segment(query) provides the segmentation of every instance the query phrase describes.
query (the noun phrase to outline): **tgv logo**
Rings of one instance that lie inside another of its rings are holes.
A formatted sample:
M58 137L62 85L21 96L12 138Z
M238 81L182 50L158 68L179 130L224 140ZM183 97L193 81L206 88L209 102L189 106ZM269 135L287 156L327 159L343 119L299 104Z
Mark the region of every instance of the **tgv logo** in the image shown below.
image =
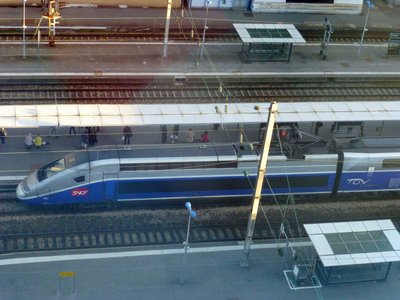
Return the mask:
M87 188L78 188L80 189L75 189L71 191L71 195L74 196L83 196L87 195L89 191L88 190Z
M364 185L370 181L370 179L366 180L364 180L360 178L354 178L350 179L347 179L348 184L357 185Z

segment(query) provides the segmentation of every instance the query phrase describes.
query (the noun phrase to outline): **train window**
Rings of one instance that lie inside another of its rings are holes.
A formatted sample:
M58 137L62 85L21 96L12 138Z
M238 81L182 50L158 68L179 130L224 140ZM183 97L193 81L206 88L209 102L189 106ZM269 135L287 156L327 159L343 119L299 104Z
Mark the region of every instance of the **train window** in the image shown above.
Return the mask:
M84 182L85 180L85 176L78 176L80 177L75 177L74 180L75 181L79 183L80 182Z
M62 158L49 164L39 169L37 174L39 182L47 178L49 178L58 173L64 170L65 170L65 160L66 159Z
M194 169L215 168L233 168L237 167L237 162L224 162L220 163L214 162L186 162L184 163L180 162L172 163L154 163L132 164L120 164L120 171L133 171L156 170L180 169Z
M221 162L218 162L217 167L220 168L237 168L238 164L238 162L236 161L225 161Z
M382 168L385 169L396 169L400 168L400 159L384 159L383 162Z

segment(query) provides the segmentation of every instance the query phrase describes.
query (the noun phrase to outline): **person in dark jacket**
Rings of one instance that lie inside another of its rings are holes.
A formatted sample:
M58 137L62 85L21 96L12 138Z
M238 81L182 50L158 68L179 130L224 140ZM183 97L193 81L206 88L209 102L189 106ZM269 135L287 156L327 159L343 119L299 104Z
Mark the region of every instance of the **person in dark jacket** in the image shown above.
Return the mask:
M125 126L123 130L124 144L125 145L130 144L130 139L133 135L130 127L129 126Z

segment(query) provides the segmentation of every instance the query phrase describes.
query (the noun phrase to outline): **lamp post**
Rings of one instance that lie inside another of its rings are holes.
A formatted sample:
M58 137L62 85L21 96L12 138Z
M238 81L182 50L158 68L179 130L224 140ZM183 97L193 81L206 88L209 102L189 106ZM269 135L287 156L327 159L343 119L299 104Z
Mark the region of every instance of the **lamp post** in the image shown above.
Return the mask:
M196 213L196 212L192 210L190 202L186 202L185 205L186 208L188 212L188 224L186 238L185 242L183 243L184 245L184 250L182 264L180 280L180 284L183 285L184 283L184 270L186 262L186 256L189 246L188 239L189 241L189 236L191 220L192 217L195 218L197 214Z
M26 57L26 44L25 35L26 25L25 21L26 15L26 5L25 5L27 0L23 0L23 59L27 58Z
M367 13L365 21L363 30L359 47L358 52L358 56L360 56L361 50L363 45L364 35L365 37L365 32L368 31L367 26L368 19L370 10L374 8L374 6L371 2L370 0L367 0L366 3L368 7L367 8Z
M208 15L209 6L212 2L211 0L207 0L206 3L206 13L204 25L202 40L202 44L200 52L200 58L203 58L204 46L205 42L205 38L206 30L208 29L207 25L207 21Z

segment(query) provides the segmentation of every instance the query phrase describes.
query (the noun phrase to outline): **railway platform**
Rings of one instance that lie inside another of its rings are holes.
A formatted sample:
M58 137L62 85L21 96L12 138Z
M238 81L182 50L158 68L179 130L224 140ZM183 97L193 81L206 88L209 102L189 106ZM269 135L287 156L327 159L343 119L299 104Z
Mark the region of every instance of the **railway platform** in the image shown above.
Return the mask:
M50 47L43 41L39 48L35 40L28 40L26 51L27 59L22 59L22 46L20 42L4 40L0 46L1 52L0 60L1 64L0 77L5 78L31 77L36 78L64 76L87 77L120 76L170 76L180 78L187 76L319 76L330 77L334 76L363 74L372 76L377 73L398 76L400 60L386 58L387 43L371 44L365 43L358 56L359 42L331 43L326 50L326 61L320 57L320 41L302 45L294 45L290 62L243 62L240 58L242 44L238 41L226 42L207 41L203 58L199 57L200 47L197 39L181 42L171 40L168 46L168 54L166 58L162 58L163 46L162 41L155 41L150 38L137 41L117 42L97 40L75 41L56 41L56 47ZM62 10L63 16L60 26L123 26L149 31L155 23L162 29L165 10L102 8L103 9L75 8ZM232 23L248 22L253 23L261 22L271 24L280 23L293 24L298 27L323 28L323 16L311 14L255 14L253 18L245 16L242 11L209 10L207 28L222 26L232 27ZM398 7L389 8L378 1L376 8L369 14L368 29L382 30L388 32L400 32L400 22L398 16L400 11ZM362 31L366 16L333 15L328 17L332 25ZM4 28L8 26L20 26L21 16L21 8L0 8L0 20ZM204 10L193 10L193 16L200 29L204 21ZM38 8L28 8L27 17L33 19L39 13ZM180 11L174 11L174 20L180 16ZM178 25L174 21L171 27ZM27 30L33 31L33 27Z
M392 267L386 281L379 281L329 285L318 288L291 290L283 274L287 266L279 255L275 243L255 244L251 250L249 268L241 268L238 263L243 254L243 246L231 243L222 244L192 245L187 255L186 263L182 265L183 253L182 247L156 247L137 249L40 253L32 255L18 254L0 258L0 298L7 299L95 299L206 299L214 300L227 299L348 299L356 300L398 299L398 287L399 269L397 264Z

